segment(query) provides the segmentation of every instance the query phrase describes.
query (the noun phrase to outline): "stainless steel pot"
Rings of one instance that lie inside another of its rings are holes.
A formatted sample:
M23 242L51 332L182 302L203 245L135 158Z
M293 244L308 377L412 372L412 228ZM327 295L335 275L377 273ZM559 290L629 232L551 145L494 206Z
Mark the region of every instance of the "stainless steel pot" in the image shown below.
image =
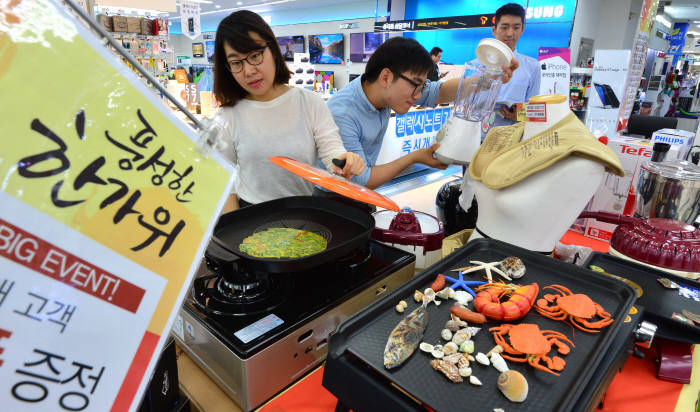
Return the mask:
M668 162L647 162L641 168L637 188L638 193L635 206L635 216L643 218L668 218L692 224L700 213L700 167L689 162L676 160Z

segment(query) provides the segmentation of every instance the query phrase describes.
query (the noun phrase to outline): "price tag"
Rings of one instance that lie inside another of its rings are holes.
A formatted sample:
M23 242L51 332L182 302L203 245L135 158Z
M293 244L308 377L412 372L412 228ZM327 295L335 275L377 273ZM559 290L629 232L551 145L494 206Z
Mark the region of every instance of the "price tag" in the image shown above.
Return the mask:
M525 112L526 121L533 122L546 122L547 120L546 103L529 103L525 105L525 109L526 113Z
M199 94L198 87L197 83L186 83L184 93L185 91L185 98L188 109L193 110L199 103Z

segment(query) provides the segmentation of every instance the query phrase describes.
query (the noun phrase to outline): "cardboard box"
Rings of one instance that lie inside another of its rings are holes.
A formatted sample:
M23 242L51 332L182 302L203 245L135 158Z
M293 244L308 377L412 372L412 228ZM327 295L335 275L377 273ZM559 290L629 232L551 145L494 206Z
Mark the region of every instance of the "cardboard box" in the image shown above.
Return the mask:
M112 19L113 27L113 31L116 32L127 32L128 28L128 26L127 17L121 16L113 16Z
M153 33L153 24L152 20L146 18L142 18L140 22L141 26L140 31L141 34L146 35L152 35Z
M624 178L613 174L606 173L590 204L590 211L602 211L619 214L623 213L631 186L633 193L637 193L637 184L640 168L645 161L651 158L652 148L650 141L643 139L618 136L609 140L608 146L613 150L620 160L625 173ZM592 219L587 219L586 224L585 236L599 240L609 241L617 225L602 222Z
M658 142L670 144L671 148L666 156L666 160L675 160L677 159L684 160L694 142L695 135L693 132L677 129L662 129L653 133L652 140L651 138L652 144Z
M442 245L442 257L445 257L457 249L465 245L475 229L465 229L444 238Z
M140 33L141 31L141 21L142 19L138 17L127 17L127 32L130 33Z
M110 32L114 31L113 28L113 23L112 18L113 17L102 14L101 14L97 16L97 19L101 26L106 30Z

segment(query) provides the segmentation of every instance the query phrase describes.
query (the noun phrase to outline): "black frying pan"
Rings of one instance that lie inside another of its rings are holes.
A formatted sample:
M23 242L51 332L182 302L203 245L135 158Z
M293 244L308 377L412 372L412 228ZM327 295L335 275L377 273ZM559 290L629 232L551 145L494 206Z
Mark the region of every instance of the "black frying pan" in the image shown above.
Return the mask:
M213 241L246 261L249 267L271 273L286 273L303 271L344 256L368 242L371 232L375 225L374 219L370 214L355 207L328 198L305 196L298 196L273 200L240 209L221 216L214 230ZM301 258L260 258L251 256L241 251L239 247L243 239L257 232L274 227L286 227L313 232L325 238L328 243L325 251Z

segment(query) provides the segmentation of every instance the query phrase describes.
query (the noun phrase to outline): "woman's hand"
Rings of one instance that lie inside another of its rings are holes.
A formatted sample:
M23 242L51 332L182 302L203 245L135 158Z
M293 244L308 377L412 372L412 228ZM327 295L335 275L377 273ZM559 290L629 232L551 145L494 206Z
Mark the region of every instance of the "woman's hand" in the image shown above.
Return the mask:
M358 175L362 173L365 169L366 165L364 161L358 154L351 152L347 152L335 157L345 161L345 165L342 170L335 165L333 166L335 174L339 174L349 178L354 175Z
M502 77L502 81L504 84L508 82L509 82L512 77L514 71L519 67L519 63L517 59L513 58L509 67L505 66L502 66L504 73Z

